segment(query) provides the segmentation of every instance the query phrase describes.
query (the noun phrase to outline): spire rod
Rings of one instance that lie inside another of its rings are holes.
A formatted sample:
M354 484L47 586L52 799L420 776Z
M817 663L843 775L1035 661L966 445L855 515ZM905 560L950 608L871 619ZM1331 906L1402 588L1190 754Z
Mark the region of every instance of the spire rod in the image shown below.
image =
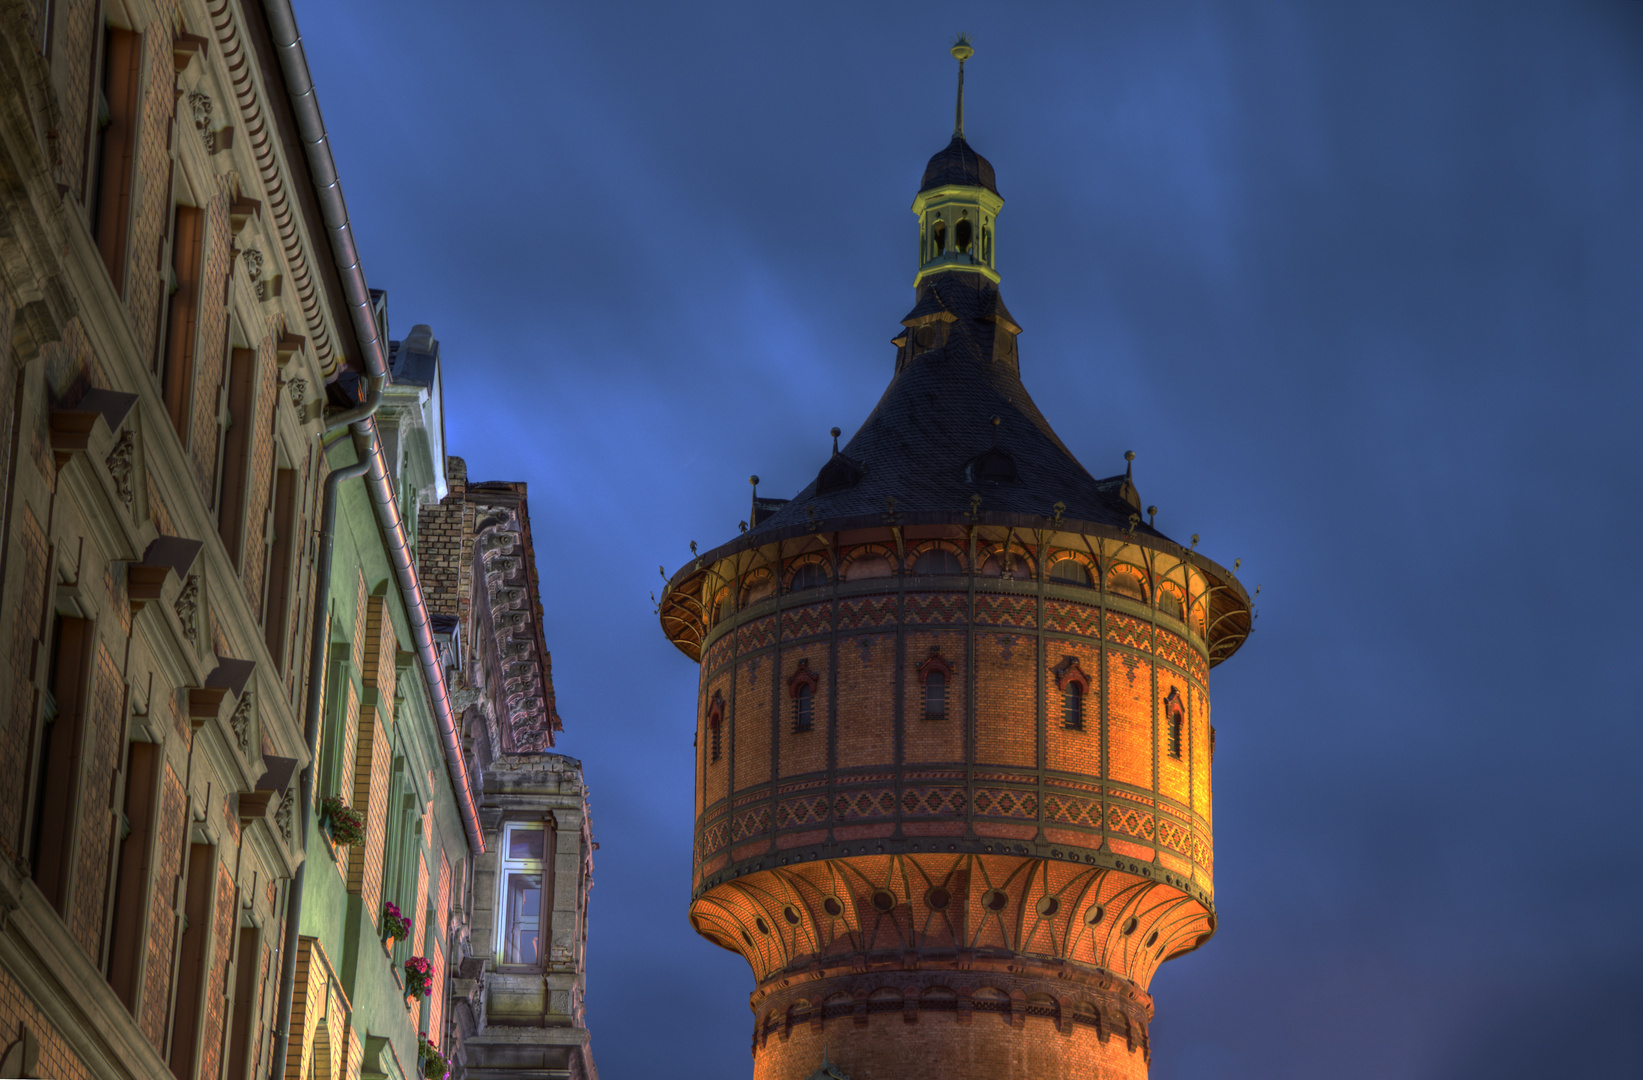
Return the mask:
M963 138L964 76L964 62L974 53L968 34L960 32L949 52L959 61L958 86L955 113L955 124L954 135L959 138Z

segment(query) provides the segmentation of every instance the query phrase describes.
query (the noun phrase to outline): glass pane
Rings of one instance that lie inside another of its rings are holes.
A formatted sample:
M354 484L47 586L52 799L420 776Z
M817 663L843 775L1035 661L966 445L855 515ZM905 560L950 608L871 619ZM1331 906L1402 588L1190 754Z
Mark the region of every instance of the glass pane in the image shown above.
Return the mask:
M540 938L542 877L540 873L512 873L507 875L504 944L504 963L535 964L540 963Z
M510 830L508 836L508 849L505 857L510 860L540 860L544 858L545 830L540 828Z

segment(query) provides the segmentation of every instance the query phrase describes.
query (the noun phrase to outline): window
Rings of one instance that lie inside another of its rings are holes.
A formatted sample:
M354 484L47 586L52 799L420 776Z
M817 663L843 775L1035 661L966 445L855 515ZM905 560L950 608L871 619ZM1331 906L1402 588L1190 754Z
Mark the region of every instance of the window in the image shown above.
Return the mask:
M35 799L29 860L35 882L50 904L61 913L68 909L69 855L73 842L78 806L78 775L82 767L81 738L85 673L89 671L94 642L90 621L60 614L55 620L51 643L38 770L35 779Z
M240 569L241 551L240 540L243 524L250 439L253 429L251 403L253 377L256 355L251 349L235 348L230 351L227 385L225 429L223 440L220 492L217 505L219 534L236 569Z
M894 573L894 569L889 559L879 554L866 554L852 559L845 569L844 574L847 581L857 581L891 577Z
M1173 583L1161 583L1159 587L1158 602L1159 612L1181 621L1185 621L1185 606L1181 595Z
M946 678L944 673L938 670L930 672L925 681L925 715L927 719L939 719L945 716L946 694Z
M1183 730L1184 722L1181 712L1173 711L1169 718L1169 755L1179 760L1182 756Z
M93 191L89 206L91 231L117 293L124 295L124 273L134 165L140 60L140 36L131 31L109 27L104 33L102 77L93 118Z
M796 570L791 581L790 590L794 592L814 588L824 587L830 583L830 575L827 567L824 563L816 562L810 562L802 565Z
M548 928L542 909L545 883L551 885L546 868L552 864L552 838L545 822L510 823L505 826L500 855L499 879L502 884L499 963L537 966L543 962L542 941Z
M916 669L917 676L924 682L924 718L928 720L940 720L947 716L947 687L954 674L952 666L941 657L938 650L932 649L926 659Z
M793 675L788 682L789 691L794 703L794 711L793 730L795 734L810 731L813 725L813 714L814 694L820 680L809 670L807 659L801 659Z
M801 685L796 691L794 697L795 706L794 721L794 732L803 732L811 730L812 724L812 708L813 694L810 685Z
M1084 730L1084 694L1082 685L1071 681L1063 691L1063 727L1069 730Z
M154 801L162 758L158 744L133 742L129 745L124 810L127 831L119 846L110 946L107 961L107 979L128 1011L136 1005L138 962L146 945L141 934L143 897L150 888L149 869Z
M938 217L932 230L932 248L930 258L939 258L946 249L946 223Z
M1063 695L1063 729L1083 732L1085 719L1085 698L1089 690L1090 680L1080 668L1075 657L1067 656L1055 670L1056 683Z
M1106 579L1107 591L1144 603L1148 601L1147 587L1139 569L1125 565L1114 566L1108 574Z
M171 284L169 299L162 297L162 324L156 366L167 411L175 430L185 447L189 444L189 427L199 304L199 289L204 237L204 212L198 208L178 205L175 209L172 232Z
M920 575L959 575L963 573L963 568L957 555L944 548L933 548L918 555L914 565L914 573Z
M1060 583L1089 587L1094 584L1089 570L1077 559L1067 558L1052 564L1049 573L1050 580Z
M972 223L966 218L961 218L955 228L955 248L961 252L969 252L972 243L973 235Z
M287 649L290 608L294 599L291 588L298 540L296 530L298 484L296 470L280 467L276 472L273 488L274 508L272 523L273 532L268 549L267 584L267 603L265 609L265 641L276 669L283 675L288 669Z
M714 698L709 710L708 725L710 736L710 762L718 762L721 758L721 731L723 716L723 700L716 691Z

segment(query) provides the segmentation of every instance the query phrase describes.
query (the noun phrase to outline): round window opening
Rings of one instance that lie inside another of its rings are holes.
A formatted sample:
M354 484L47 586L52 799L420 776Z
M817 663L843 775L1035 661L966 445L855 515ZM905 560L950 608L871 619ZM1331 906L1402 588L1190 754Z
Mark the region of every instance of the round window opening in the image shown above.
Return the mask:
M1008 905L1009 899L1007 894L1000 890L995 889L987 891L983 899L983 903L987 909L996 912L1001 911Z
M936 341L936 329L928 324L918 327L914 333L915 342L921 348L930 348Z
M1153 931L1146 940L1145 945L1149 948L1156 944L1159 935L1157 931Z
M1104 910L1102 906L1098 904L1087 909L1084 918L1087 925L1093 926L1099 924L1104 917Z
M883 889L874 891L871 897L871 904L878 912L887 913L893 910L896 905L896 897L891 893Z
M783 910L783 917L792 925L798 925L800 921L800 915L797 909L792 905L786 905Z
M823 902L823 908L829 916L836 918L842 915L843 911L842 905L835 897L829 896Z
M931 908L937 910L942 910L948 907L952 898L950 892L943 887L938 886L931 889L926 897Z
M1050 917L1055 915L1059 909L1059 900L1052 896L1044 896L1036 903L1036 909L1039 914L1044 917Z
M744 928L740 932L745 943L751 948L753 943L750 936Z
M768 935L770 932L770 927L762 917L756 917L755 923L756 927L761 934Z
M1138 928L1138 919L1133 916L1126 920L1121 929L1122 934L1126 936L1131 935Z

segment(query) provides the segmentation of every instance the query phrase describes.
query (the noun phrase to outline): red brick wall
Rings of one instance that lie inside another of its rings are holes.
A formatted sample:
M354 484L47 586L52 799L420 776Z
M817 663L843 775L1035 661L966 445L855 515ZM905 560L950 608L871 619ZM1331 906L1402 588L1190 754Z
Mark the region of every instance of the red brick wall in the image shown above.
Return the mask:
M60 181L67 184L74 196L83 202L86 195L87 150L94 97L93 77L96 52L99 48L97 15L100 5L96 0L69 0L57 6L60 12L52 46L52 61L58 84L64 92L60 105L60 133L57 146L61 158Z
M22 851L21 829L23 824L28 752L33 725L36 690L32 682L36 650L48 577L47 572L48 547L45 534L28 505L22 505L17 520L13 553L19 564L8 599L12 610L8 656L9 685L4 705L9 721L0 734L0 845L12 859Z
M164 281L161 263L165 238L171 222L172 178L172 148L175 78L170 32L163 19L151 22L143 32L140 118L138 127L135 205L128 247L125 295L136 332L140 355L151 364L157 347L158 319Z
M388 808L390 747L385 725L376 706L366 705L360 710L358 748L355 764L353 806L366 814L366 837L362 851L352 852L349 861L348 886L350 891L359 894L374 926L379 922L382 897L382 877Z
M204 229L205 256L200 275L199 346L195 363L195 385L192 389L193 405L192 430L189 449L199 490L206 504L211 506L215 490L219 433L219 403L222 399L226 374L228 315L227 293L224 284L231 279L233 254L226 194L218 192L209 199L206 206Z
M89 751L83 791L75 894L68 923L72 935L94 965L100 961L112 847L117 820L113 813L120 744L123 731L124 686L117 665L105 646L99 643L93 689L87 718L86 745Z
M177 922L176 912L187 807L183 787L168 762L162 787L156 859L146 961L146 974L141 1011L141 1028L157 1052L163 1052Z
M213 961L204 991L206 1000L199 1074L200 1078L216 1078L220 1068L227 1000L229 965L235 920L236 887L226 867L219 866L213 920ZM254 962L254 958L246 957L241 962Z
M857 1028L851 1019L829 1020L824 1031L796 1027L788 1038L773 1037L754 1054L754 1080L804 1080L819 1068L825 1048L830 1061L850 1077L1017 1077L1035 1080L1145 1080L1148 1064L1140 1049L1131 1050L1123 1036L1109 1036L1104 1042L1093 1027L1076 1024L1064 1035L1049 1018L1027 1017L1018 1025L1010 1025L997 1013L977 1014L965 1025L952 1013L921 1013L913 1024L905 1022L901 1013L873 1013L869 1023Z
M0 1047L16 1038L22 1024L26 1024L38 1042L39 1052L36 1075L57 1080L91 1080L92 1074L58 1031L37 1008L4 968L0 965Z

